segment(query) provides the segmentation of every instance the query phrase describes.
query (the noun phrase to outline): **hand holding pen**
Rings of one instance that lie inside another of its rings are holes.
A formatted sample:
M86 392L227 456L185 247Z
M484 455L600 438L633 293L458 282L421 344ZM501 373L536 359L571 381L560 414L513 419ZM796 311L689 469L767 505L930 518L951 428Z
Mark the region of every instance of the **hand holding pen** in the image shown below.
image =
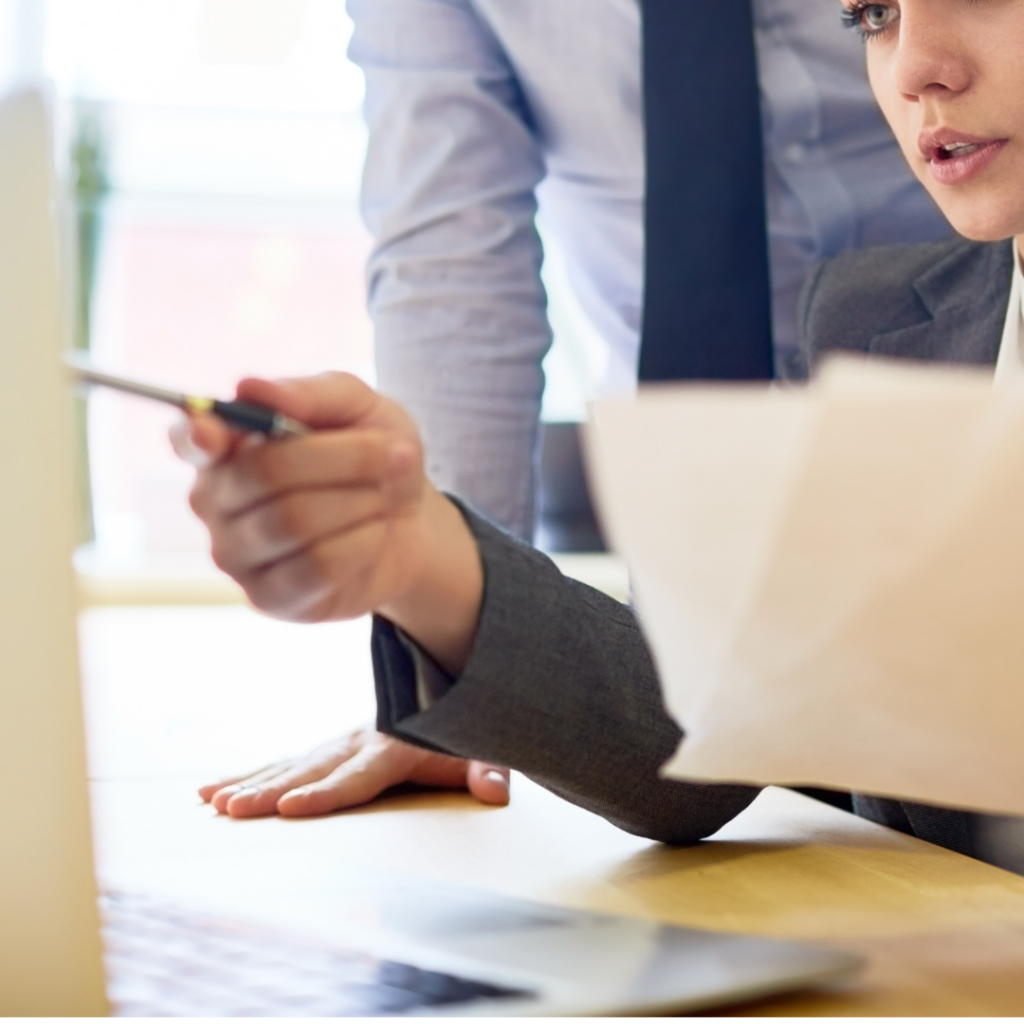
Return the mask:
M353 618L375 611L407 630L447 671L458 676L472 647L483 593L483 571L476 543L457 507L431 485L425 473L422 443L414 421L398 404L376 392L350 373L327 373L313 378L277 382L255 379L241 380L233 403L198 398L107 374L82 363L69 363L76 378L177 406L190 415L170 432L176 452L199 470L190 500L193 509L210 530L214 563L238 581L256 607L284 620L315 622ZM282 444L250 444L253 434L292 439Z

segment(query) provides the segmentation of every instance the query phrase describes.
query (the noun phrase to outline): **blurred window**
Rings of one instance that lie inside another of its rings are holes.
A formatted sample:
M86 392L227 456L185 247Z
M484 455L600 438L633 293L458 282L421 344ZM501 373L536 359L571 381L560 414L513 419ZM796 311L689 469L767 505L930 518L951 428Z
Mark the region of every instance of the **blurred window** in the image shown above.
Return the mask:
M68 178L78 177L78 270L90 302L79 312L80 330L98 361L168 386L227 396L243 374L278 376L344 368L372 381L372 333L364 303L364 264L371 242L358 217L357 197L366 139L361 117L362 75L345 57L351 27L341 0L0 0L0 41L12 25L13 53L0 48L0 80L9 80L34 59L56 83L59 99L59 149L70 156ZM205 557L206 536L186 507L191 471L172 457L165 436L174 411L98 391L88 405L95 565L122 573L163 561ZM551 246L544 271L558 343L547 361L546 419L582 420L603 350L571 294L557 246Z
M78 227L91 235L79 249L79 270L92 297L85 324L97 361L180 388L227 396L243 374L288 375L339 367L372 379L371 332L364 305L363 267L370 242L355 208L366 137L361 119L362 77L344 56L351 28L340 0L48 0L44 62L59 91L64 147L78 158L79 200L95 205L93 222ZM99 391L90 400L89 433L96 554L106 567L128 569L144 561L206 552L206 536L187 510L186 497L191 473L171 456L165 432L175 412Z

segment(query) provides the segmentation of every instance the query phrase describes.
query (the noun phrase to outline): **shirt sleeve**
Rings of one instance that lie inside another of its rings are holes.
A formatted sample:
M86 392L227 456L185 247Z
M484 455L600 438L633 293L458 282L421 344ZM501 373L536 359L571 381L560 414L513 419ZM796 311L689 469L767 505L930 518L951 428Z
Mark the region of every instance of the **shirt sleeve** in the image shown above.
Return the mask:
M374 326L379 387L404 404L419 423L426 445L429 475L438 486L467 498L521 537L532 537L534 512L533 465L543 384L541 363L551 341L540 271L542 251L535 225L535 188L545 172L529 111L505 52L469 0L347 0L354 27L349 55L365 72L369 143L362 190L362 213L375 241L368 268L368 303Z
M655 667L631 608L562 575L551 561L467 509L462 510L480 548L485 575L485 592L474 649L462 674L457 680L442 679L424 706L418 698L415 646L384 619L375 620L372 643L380 730L425 747L516 768L568 800L601 815L627 831L668 842L689 843L713 833L751 802L758 790L748 786L692 784L661 777L660 768L675 750L683 734L664 708Z
M396 639L406 652L410 660L411 672L409 682L413 685L415 693L414 706L416 711L426 711L438 700L446 694L455 681L430 656L399 628L393 626Z

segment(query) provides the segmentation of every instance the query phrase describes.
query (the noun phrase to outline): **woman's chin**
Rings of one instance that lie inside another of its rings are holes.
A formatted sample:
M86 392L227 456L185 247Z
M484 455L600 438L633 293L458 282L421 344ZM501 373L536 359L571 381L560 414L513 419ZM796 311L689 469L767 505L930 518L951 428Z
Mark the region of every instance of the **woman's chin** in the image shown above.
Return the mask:
M972 241L981 242L997 242L1024 234L1024 209L1009 210L994 208L985 209L982 203L965 204L963 209L952 208L947 204L939 204L943 212L957 233Z
M1015 236L1015 232L1011 231L1002 231L978 229L974 230L962 229L953 225L958 234L971 241L978 242L998 242L1007 240Z

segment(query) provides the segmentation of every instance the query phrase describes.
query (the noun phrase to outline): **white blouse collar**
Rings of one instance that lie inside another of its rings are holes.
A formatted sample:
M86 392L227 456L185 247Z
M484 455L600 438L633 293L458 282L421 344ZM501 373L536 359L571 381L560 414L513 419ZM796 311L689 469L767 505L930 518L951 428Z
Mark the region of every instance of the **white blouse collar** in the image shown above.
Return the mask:
M996 382L1024 375L1024 352L1021 347L1024 343L1024 273L1021 266L1021 258L1014 241L1014 269L1008 308L996 364L995 375Z

